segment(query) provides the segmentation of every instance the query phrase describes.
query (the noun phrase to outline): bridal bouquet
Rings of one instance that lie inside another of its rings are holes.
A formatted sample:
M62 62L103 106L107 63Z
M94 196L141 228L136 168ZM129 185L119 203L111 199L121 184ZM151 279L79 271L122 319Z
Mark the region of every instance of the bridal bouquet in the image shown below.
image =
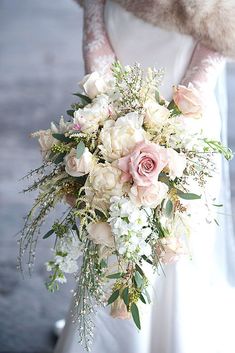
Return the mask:
M138 65L122 67L118 62L113 64L112 77L104 77L96 72L85 76L81 84L82 92L75 94L77 100L67 112L70 117L66 122L62 116L58 124L52 122L49 130L41 130L32 134L40 143L43 160L42 166L30 172L28 176L35 176L34 182L26 191L39 190L36 200L26 219L20 240L19 265L22 269L22 259L25 252L29 249L28 266L32 267L35 256L35 250L41 227L49 212L53 210L58 203L62 201L68 206L61 219L57 219L42 239L54 238L52 257L46 265L50 273L47 287L51 292L58 288L59 284L66 282L67 273L74 273L77 281L77 289L74 293L74 305L73 316L78 325L81 340L88 350L93 334L93 317L99 305L111 305L111 315L115 318L127 319L132 317L137 327L141 329L140 306L151 302L148 290L150 282L145 267L150 267L153 271L190 253L188 240L190 235L190 225L194 217L192 204L205 203L204 194L206 183L215 173L214 157L219 153L229 160L232 156L232 152L217 141L209 139L201 132L202 107L199 94L193 86L173 86L173 98L170 103L160 95L159 88L163 74L162 70L148 69L146 73Z

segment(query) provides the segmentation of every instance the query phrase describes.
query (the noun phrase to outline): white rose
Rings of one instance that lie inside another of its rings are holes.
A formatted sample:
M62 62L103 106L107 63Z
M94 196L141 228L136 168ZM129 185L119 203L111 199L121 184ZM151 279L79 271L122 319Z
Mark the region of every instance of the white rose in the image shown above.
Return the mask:
M151 100L149 100L144 104L145 109L145 113L144 122L151 128L159 128L165 123L166 123L170 115L170 112L166 107L159 104L155 101Z
M129 196L133 203L135 203L139 208L139 206L143 206L152 208L156 208L162 201L166 196L168 191L168 186L161 182L155 182L157 183L151 185L147 187L142 187L134 185L133 185L131 189L130 188Z
M38 140L41 147L41 151L44 158L46 157L51 148L54 144L58 144L59 141L52 136L52 132L49 128L48 130L40 130L36 132L31 135L33 137L38 137Z
M107 88L107 86L105 80L100 75L98 72L93 72L93 73L86 75L80 83L79 83L82 89L83 88L87 96L92 99L96 97L98 95L105 92Z
M100 222L96 223L90 223L87 227L88 234L88 238L94 242L95 244L99 244L104 245L108 247L114 247L114 238L112 234L111 228L109 224L105 222Z
M78 177L87 174L91 171L93 167L95 162L94 161L93 156L86 147L82 155L78 160L76 156L77 154L76 149L72 148L70 152L65 158L65 171L70 175L74 177Z
M104 157L108 161L112 161L128 154L135 146L139 141L144 141L144 137L145 133L142 127L143 122L137 113L133 112L119 118L115 121L111 120L107 120L104 124L104 126L100 134L101 141L102 143L99 147Z
M86 105L83 109L78 109L78 110L74 112L74 118L73 120L74 124L78 124L80 127L81 131L85 132L86 133L91 133L97 131L99 127L99 124L103 124L104 121L109 118L110 113L108 100L108 96L102 95L94 99L94 101L90 104Z
M177 177L180 178L183 174L183 172L186 166L186 158L184 155L177 152L173 149L171 148L167 148L167 155L168 161L169 175L172 180L173 180Z
M97 206L103 208L108 208L110 201L111 196L122 196L123 192L123 184L121 181L121 171L117 168L109 164L97 164L92 171L89 176L86 192L87 197L90 201L93 206Z

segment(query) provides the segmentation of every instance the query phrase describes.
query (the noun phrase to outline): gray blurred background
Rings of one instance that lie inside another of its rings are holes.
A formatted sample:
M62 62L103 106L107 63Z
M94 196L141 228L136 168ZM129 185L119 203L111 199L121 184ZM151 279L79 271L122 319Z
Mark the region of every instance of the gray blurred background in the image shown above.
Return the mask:
M0 331L0 353L47 353L52 352L55 341L52 331L54 321L65 316L68 307L72 283L65 284L59 293L53 294L48 293L44 285L47 275L44 266L45 259L50 255L50 248L47 243L42 241L39 245L35 270L31 279L26 277L24 281L16 269L17 246L15 233L21 228L23 223L22 218L27 212L35 195L24 195L19 193L26 183L17 181L29 170L39 165L40 157L37 142L29 138L30 132L42 128L47 128L50 121L65 113L66 108L73 102L72 92L77 89L76 85L83 74L83 67L81 51L82 21L82 13L80 8L71 0L0 0L0 154L0 206ZM230 63L227 68L227 78L229 105L229 146L235 151L235 120L235 65ZM231 161L231 176L232 196L235 197L234 181L235 177L235 161Z

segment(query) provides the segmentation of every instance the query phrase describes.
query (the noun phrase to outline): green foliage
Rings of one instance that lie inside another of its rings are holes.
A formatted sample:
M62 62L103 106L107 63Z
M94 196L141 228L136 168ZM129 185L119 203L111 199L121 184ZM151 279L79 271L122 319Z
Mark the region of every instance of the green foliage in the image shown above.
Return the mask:
M186 193L182 191L177 189L177 195L181 198L187 200L192 200L201 199L201 196L193 193Z
M165 210L165 215L168 217L170 217L172 213L173 209L173 204L171 200L169 199L166 204L165 208L164 212Z
M139 330L140 329L141 329L140 319L139 315L139 311L137 305L134 303L132 303L131 306L131 312L134 322Z
M115 291L111 294L111 295L108 300L108 305L112 304L119 296L120 292L119 289Z
M79 159L80 159L83 154L85 150L85 145L83 141L80 141L77 146L76 153L76 158Z
M233 153L231 149L227 147L226 147L219 141L214 140L204 139L204 141L207 146L207 147L204 148L204 151L207 152L211 150L215 152L217 152L223 155L228 161L232 159L233 157Z
M71 140L68 136L67 138L64 134L57 133L53 133L52 136L59 141L62 142L68 143L72 141Z

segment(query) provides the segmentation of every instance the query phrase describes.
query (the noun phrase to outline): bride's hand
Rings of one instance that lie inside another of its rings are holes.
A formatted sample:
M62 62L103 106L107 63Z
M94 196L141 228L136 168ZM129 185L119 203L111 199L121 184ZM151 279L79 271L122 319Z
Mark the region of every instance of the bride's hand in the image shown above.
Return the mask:
M85 0L84 3L84 17L83 40L83 54L86 74L95 71L99 71L104 74L109 73L111 65L115 60L115 54L109 40L108 35L106 31L104 19L104 12L105 0Z

